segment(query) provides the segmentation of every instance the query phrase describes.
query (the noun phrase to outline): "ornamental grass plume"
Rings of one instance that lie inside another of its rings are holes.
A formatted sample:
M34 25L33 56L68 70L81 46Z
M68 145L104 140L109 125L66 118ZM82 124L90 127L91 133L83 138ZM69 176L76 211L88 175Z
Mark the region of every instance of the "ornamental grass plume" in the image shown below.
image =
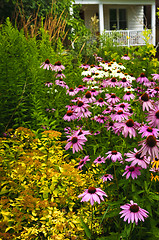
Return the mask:
M108 197L106 193L99 188L96 188L91 186L90 188L89 186L89 188L85 190L86 191L78 196L79 198L82 197L81 203L82 202L88 202L90 200L91 205L93 206L94 204L94 202L98 202L100 204L101 201L105 201L104 200L103 196Z
M149 212L144 209L140 208L137 203L134 203L132 199L130 202L130 204L128 203L124 205L123 205L119 208L124 209L119 213L122 214L120 218L124 217L124 221L127 221L128 219L128 223L132 222L133 224L135 221L136 225L138 224L138 220L143 221L144 223L144 218L147 218Z

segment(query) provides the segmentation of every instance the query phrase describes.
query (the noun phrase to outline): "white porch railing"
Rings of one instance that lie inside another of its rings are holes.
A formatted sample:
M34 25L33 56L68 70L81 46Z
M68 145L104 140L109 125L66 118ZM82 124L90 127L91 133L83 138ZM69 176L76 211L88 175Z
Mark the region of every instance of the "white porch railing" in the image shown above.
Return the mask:
M114 30L116 31L109 30L111 31L106 30L105 29L104 34L105 39L107 36L112 38L113 42L119 46L128 46L128 47L132 46L136 46L145 45L146 44L144 34L143 36L143 31L139 30ZM152 43L152 36L149 32L149 39L148 41L151 45Z

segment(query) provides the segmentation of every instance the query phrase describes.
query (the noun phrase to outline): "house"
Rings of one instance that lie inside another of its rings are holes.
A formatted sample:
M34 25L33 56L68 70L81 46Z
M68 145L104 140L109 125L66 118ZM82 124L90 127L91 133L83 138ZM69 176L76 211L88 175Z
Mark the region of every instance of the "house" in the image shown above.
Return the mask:
M99 33L101 34L105 33L110 35L114 30L120 32L120 37L119 41L123 46L129 45L127 46L134 45L144 45L143 34L143 30L146 28L151 28L151 34L150 41L155 47L156 43L156 0L118 0L120 1L114 0L75 0L75 4L81 4L81 16L85 22L85 26L89 28L91 27L91 17L96 16L99 20L98 25ZM148 17L148 22L147 19L147 15Z

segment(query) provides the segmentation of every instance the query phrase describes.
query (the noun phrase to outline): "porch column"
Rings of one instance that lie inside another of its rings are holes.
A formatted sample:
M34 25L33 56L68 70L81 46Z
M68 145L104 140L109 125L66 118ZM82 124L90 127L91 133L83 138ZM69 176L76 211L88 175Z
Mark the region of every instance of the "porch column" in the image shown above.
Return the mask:
M73 5L72 3L69 9L71 18L73 18ZM74 50L74 42L75 41L71 42L72 47ZM73 34L74 33L74 29L72 27L71 29L71 33Z
M104 19L103 8L103 4L99 4L99 28L100 34L102 34L104 30Z
M152 36L153 37L152 39L152 43L155 47L156 43L156 8L155 4L152 4L151 7L151 22Z

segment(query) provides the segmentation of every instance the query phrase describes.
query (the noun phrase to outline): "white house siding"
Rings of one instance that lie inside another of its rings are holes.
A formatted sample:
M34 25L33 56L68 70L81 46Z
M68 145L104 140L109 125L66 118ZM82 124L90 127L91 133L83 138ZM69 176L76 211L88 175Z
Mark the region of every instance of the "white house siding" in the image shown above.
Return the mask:
M144 10L143 6L137 5L139 6L121 5L108 5L104 4L103 6L104 18L104 28L107 30L109 30L109 9L112 8L123 8L127 9L127 18L128 26L127 26L129 30L143 30L144 14ZM93 4L86 4L88 5L83 5L85 25L88 28L90 28L91 18L93 16L97 13L99 12L99 5Z
M143 30L144 28L144 7L142 6L130 6L128 10L129 21L128 22L128 29L131 30Z

